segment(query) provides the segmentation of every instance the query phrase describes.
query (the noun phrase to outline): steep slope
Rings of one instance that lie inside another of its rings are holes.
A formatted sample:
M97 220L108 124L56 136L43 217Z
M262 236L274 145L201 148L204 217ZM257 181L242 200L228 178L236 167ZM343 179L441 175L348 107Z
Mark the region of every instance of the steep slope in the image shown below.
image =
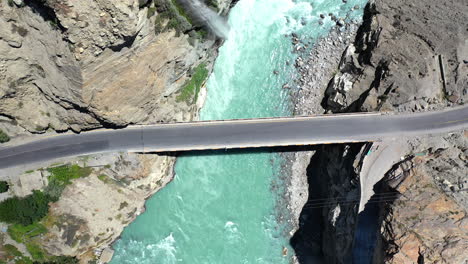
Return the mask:
M0 4L0 132L12 138L26 134L36 133L90 130L102 127L117 128L132 124L184 121L195 119L202 100L197 98L202 85L190 83L192 77L205 80L211 69L221 41L201 24L193 22L180 8L177 1L167 0L142 1L134 0L108 1L46 0L42 1L2 0ZM109 262L111 255L110 244L118 238L123 229L143 211L145 200L172 180L175 157L149 154L115 154L59 160L59 164L40 164L32 169L1 171L0 178L11 187L0 195L0 202L10 199L30 199L37 190L48 197L48 210L43 218L37 219L29 226L1 223L0 239L0 262L57 261L63 258L71 263L94 261ZM210 1L212 9L226 15L234 1L228 0Z
M363 22L358 31L353 44L348 45L342 56L336 72L325 89L321 90L324 95L321 105L326 112L386 111L407 112L432 110L464 104L468 100L467 27L467 7L465 1L398 1L376 0L369 3L366 8ZM388 204L371 220L382 226L382 234L373 236L377 243L375 250L366 261L372 262L372 254L376 263L415 263L424 259L432 263L454 263L467 258L463 245L466 240L466 195L463 190L467 170L465 152L467 148L466 132L450 136L415 139L402 139L409 147L407 153L401 153L409 164L396 164L379 186L374 189L383 199L373 198L381 205ZM357 214L359 195L359 172L367 145L361 144L318 146L307 170L309 186L309 198L301 213L300 228L293 238L293 243L299 255L299 261L305 263L312 256L323 258L328 263L349 263L362 248L356 248L355 231L363 217ZM302 79L313 79L306 67L301 67ZM401 196L392 196L395 201L384 200L386 192L401 193ZM430 192L419 185L419 181L431 184ZM323 206L314 206L318 200L328 202ZM448 170L447 163L454 169L452 173L440 173ZM299 108L310 109L315 107L298 104ZM429 155L413 159L422 153ZM418 210L411 210L417 204ZM447 190L449 184L453 190Z
M201 26L189 24L190 19L178 13L177 8L171 1L92 1L52 0L48 1L27 1L20 5L2 3L0 10L2 62L0 94L0 113L10 121L33 133L42 133L48 129L59 131L90 129L98 127L119 127L127 124L177 120L190 120L194 109L191 104L177 99L177 95L191 76L194 68L202 62L210 69L218 44L213 36L205 34ZM219 1L227 5L232 1Z

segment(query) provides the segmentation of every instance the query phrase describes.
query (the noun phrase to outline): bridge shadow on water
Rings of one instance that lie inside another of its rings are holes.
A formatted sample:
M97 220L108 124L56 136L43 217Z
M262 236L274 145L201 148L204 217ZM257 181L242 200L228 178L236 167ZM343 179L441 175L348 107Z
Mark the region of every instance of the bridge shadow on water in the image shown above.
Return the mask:
M207 150L196 150L180 152L160 152L155 154L171 156L180 157L208 156L229 155L234 155L257 154L274 153L285 154L298 152L305 151L310 151L314 150L318 146L311 145L309 146L292 146L270 147L246 148L229 149ZM147 154L153 152L146 152Z

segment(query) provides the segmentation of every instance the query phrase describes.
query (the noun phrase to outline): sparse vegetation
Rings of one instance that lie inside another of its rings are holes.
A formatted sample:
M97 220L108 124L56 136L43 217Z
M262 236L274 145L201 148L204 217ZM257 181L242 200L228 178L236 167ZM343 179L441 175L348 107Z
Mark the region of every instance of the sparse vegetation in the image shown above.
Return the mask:
M0 181L0 193L4 193L8 191L9 190L9 186L7 182L5 181Z
M27 249L31 256L35 262L36 264L36 261L42 261L40 262L41 264L43 260L46 260L47 253L42 249L42 247L35 243L33 243L27 242L29 243L25 243Z
M197 32L200 37L201 38L203 39L207 37L208 36L208 32L206 30L202 29L200 30L197 31Z
M56 256L58 257L53 257L49 260L40 262L42 264L78 264L79 262L77 258L76 257L66 256Z
M45 191L55 202L59 198L66 186L70 184L73 179L76 179L89 176L92 171L91 167L81 167L75 164L73 165L64 165L47 169L51 174L49 177L49 183L45 190Z
M125 201L121 203L119 207L119 211L123 209L128 206L128 203Z
M10 244L5 244L3 248L7 256L18 257L22 256L21 252L14 246Z
M91 173L92 169L88 167L83 168L77 165L66 165L47 169L52 174L49 178L49 184L44 192L38 191L32 191L34 193L23 198L17 197L8 198L0 203L0 221L12 224L17 224L22 225L25 229L41 220L48 212L48 206L49 202L57 201L66 185L70 184L72 179L75 179L88 176ZM17 225L16 228L17 231L21 231Z
M149 18L153 16L156 12L156 8L154 7L149 7L147 11L147 18Z
M4 131L0 129L0 143L4 143L9 141L10 139L10 138Z
M12 239L19 243L23 243L29 241L34 237L47 232L47 229L42 224L38 223L33 223L33 224L25 226L18 224L14 224L8 227L8 233Z
M15 259L15 263L32 264L77 264L78 260L74 257L66 256L52 256L47 253L38 243L39 242L33 238L44 233L47 231L44 226L38 224L34 224L36 225L26 226L14 225L9 227L8 232L12 238L16 241L25 245L32 258L26 257L14 246L9 244L3 246L3 251L1 248L0 251L5 252L4 256L6 260L10 260Z
M104 174L99 175L97 176L99 180L100 180L105 183L109 182L108 181L108 177Z
M388 95L387 94L383 94L377 97L377 98L382 101L384 101L388 99Z
M155 30L157 35L165 31L172 29L176 31L176 36L178 36L182 33L190 29L192 24L190 19L185 13L183 9L173 0L155 0L155 8L158 14L155 20Z
M205 3L210 7L214 8L216 12L220 10L219 9L218 2L215 0L205 0Z
M0 250L3 251L3 255L0 259L0 263L11 263L7 261L9 261L14 260L16 264L31 264L33 263L31 259L27 257L26 257L14 246L10 244L5 244L7 245L3 245L3 248L0 244Z
M177 1L178 0L171 0L172 4L176 9L179 15L183 16L190 24L194 24L193 23L191 19L187 14L184 9Z
M92 171L93 170L89 167L81 167L75 164L73 165L65 165L47 169L51 174L49 180L55 180L59 182L64 185L67 185L71 183L71 180L89 176L89 175Z
M40 216L33 220L35 221L28 225L17 223L10 225L8 229L8 233L12 239L19 243L21 243L25 245L32 258L32 259L25 257L18 251L13 250L17 248L11 248L11 251L15 254L15 257L22 261L17 263L28 263L26 264L35 263L64 263L78 263L77 259L73 257L63 256L52 256L47 253L40 245L39 241L39 237L47 232L47 226L49 226L51 220L50 217L43 217ZM47 210L45 210L44 215L47 214ZM41 193L36 191L34 194Z
M198 94L203 83L206 79L208 76L208 71L206 67L206 64L203 63L199 65L193 70L193 74L192 77L182 88L179 95L176 97L177 101L182 102L180 101L185 101L190 104L191 103L195 103L198 97Z

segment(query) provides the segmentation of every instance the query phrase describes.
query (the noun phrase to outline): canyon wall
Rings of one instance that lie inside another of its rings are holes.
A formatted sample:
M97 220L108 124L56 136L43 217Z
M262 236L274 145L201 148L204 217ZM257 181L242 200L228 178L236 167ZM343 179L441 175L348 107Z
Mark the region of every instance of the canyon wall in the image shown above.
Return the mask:
M359 112L412 112L434 110L463 105L468 99L468 23L466 17L468 8L462 0L442 1L398 1L377 0L369 2L365 9L363 21L353 42L344 49L338 68L322 93L321 107L325 113ZM436 135L429 137L396 139L408 147L402 155L404 162L394 165L375 189L376 195L371 201L378 204L379 212L374 218L380 228L375 231L376 246L370 254L370 259L360 263L460 263L468 259L463 245L467 242L466 221L466 172L467 168L466 155L468 140L466 132L461 131L447 135ZM309 198L302 211L298 230L292 240L300 263L308 263L309 259L317 258L329 263L349 263L355 261L357 246L356 230L363 219L358 213L358 204L360 196L360 175L362 163L370 144L339 144L316 147L308 168ZM307 80L308 71L301 65L302 78Z
M190 14L186 14L178 1L166 0L97 0L81 1L75 0L11 1L1 0L0 6L0 130L13 138L39 133L76 132L101 128L118 128L133 124L153 124L161 122L189 121L196 119L201 102L197 95L203 87L191 79L195 76L206 79L212 68L221 40L201 23L193 22ZM119 237L124 227L144 211L145 200L172 180L175 157L151 154L114 153L70 159L56 164L41 164L42 168L26 171L19 171L4 176L10 187L0 198L30 197L36 189L47 195L54 195L56 191L54 171L66 170L70 175L77 171L86 173L68 182L60 190L61 196L51 202L46 216L28 228L43 227L39 233L25 240L14 235L14 227L3 223L0 235L0 262L13 263L19 261L56 261L55 256L66 256L82 263L110 260L112 250L108 247ZM213 11L225 16L236 1L226 0L205 1Z

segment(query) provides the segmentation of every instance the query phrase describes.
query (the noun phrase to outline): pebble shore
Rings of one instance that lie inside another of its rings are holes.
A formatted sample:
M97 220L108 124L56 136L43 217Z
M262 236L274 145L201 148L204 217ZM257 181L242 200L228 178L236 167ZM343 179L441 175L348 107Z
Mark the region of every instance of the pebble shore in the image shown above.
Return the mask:
M293 50L302 50L295 62L295 66L297 70L297 77L294 81L295 87L291 88L291 98L294 116L325 114L325 110L320 105L329 82L336 73L342 55L349 44L353 43L360 22L354 22L341 25L337 24L327 36L319 39L315 43L310 50L299 48L308 45L298 41L297 36L292 35ZM289 213L291 217L289 235L291 236L296 232L299 227L299 217L303 207L307 201L308 195L307 168L314 152L312 147L304 147L293 151L282 153L285 161L282 172L290 177L284 177L287 188L285 194ZM293 263L298 263L295 259Z

